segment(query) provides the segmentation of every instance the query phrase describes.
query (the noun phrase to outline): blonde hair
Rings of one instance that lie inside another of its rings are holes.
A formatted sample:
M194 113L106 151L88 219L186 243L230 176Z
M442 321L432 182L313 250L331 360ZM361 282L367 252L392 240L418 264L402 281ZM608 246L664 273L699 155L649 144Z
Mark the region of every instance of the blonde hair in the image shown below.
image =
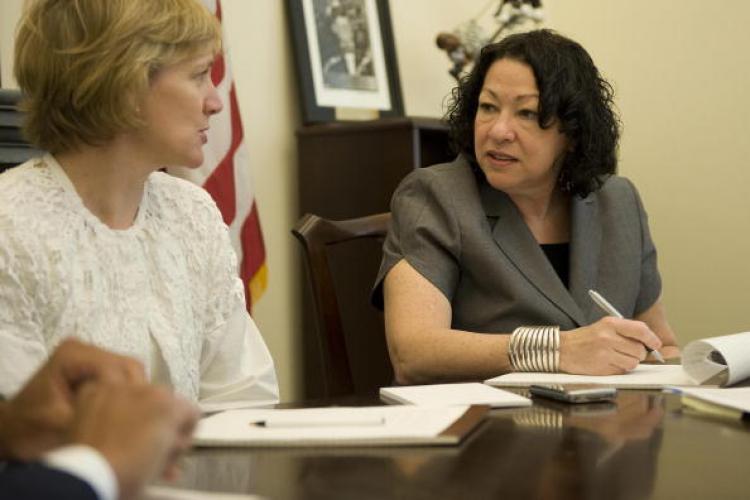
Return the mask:
M26 113L24 131L29 141L52 153L74 149L83 144L96 145L104 143L123 132L144 126L138 111L138 102L147 92L150 80L159 69L189 57L200 51L209 49L217 53L221 47L221 31L217 19L197 0L34 0L28 7L18 26L15 47L15 76L22 93L22 108Z

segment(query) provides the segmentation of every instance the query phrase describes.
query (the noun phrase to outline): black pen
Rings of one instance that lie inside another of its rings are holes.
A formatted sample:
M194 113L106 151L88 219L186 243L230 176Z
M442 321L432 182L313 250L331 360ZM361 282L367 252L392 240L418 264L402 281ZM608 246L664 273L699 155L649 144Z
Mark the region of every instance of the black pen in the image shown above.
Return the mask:
M373 415L364 414L360 415L335 415L311 416L289 415L280 415L270 416L264 420L249 422L252 426L271 428L288 428L311 427L348 427L381 426L386 424L385 418L381 415Z
M592 299L603 311L612 316L622 319L624 318L622 314L597 292L593 290L589 290L588 293ZM662 356L659 352L644 345L646 349L653 357L655 359L661 363L665 363L665 362Z

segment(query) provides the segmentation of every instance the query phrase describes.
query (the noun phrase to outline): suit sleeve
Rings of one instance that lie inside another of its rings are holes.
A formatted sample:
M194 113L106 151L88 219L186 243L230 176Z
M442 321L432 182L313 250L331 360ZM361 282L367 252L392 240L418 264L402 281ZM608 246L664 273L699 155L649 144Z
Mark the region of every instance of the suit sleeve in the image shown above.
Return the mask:
M51 498L58 500L100 500L92 487L84 481L70 474L38 464L25 465L15 464L0 469L0 500L31 500Z
M460 276L460 231L454 215L453 202L449 190L439 182L439 178L427 168L414 171L402 181L393 196L391 204L392 219L388 234L383 247L383 258L373 291L372 302L376 307L383 308L383 298L382 285L386 275L403 258L419 273L443 293L450 302L452 298Z
M651 236L648 221L648 217L638 192L634 185L628 181L633 194L638 213L641 235L641 266L640 287L634 310L635 315L642 313L651 307L659 299L662 289L662 284L657 262L657 251Z

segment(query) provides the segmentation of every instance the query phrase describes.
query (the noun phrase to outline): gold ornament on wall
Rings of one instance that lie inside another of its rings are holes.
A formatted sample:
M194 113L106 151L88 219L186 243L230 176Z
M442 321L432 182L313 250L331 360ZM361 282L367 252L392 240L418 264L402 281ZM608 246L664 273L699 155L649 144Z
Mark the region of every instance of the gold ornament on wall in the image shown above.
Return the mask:
M456 27L452 32L440 32L436 38L436 44L440 49L445 51L452 65L448 72L458 81L464 73L470 69L471 65L485 45L496 41L508 34L536 28L545 20L541 0L495 0L491 0L478 14ZM498 4L490 16L486 16L493 4ZM489 23L485 18L490 17Z

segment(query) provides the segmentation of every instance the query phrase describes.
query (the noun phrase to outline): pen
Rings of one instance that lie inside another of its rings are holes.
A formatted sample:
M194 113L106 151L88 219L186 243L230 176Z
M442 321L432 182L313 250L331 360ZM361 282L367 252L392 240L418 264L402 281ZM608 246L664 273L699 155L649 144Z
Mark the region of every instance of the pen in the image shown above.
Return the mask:
M588 293L594 302L604 311L609 315L622 319L625 317L613 306L597 292L593 290L589 290ZM662 356L659 352L648 347L644 346L646 349L653 357L655 359L661 363L665 362Z
M325 427L347 427L370 426L385 425L385 418L381 416L367 415L361 416L343 416L339 417L331 416L317 417L319 418L311 417L306 418L298 416L289 417L275 416L270 417L264 420L252 422L249 424L257 427L274 428Z

